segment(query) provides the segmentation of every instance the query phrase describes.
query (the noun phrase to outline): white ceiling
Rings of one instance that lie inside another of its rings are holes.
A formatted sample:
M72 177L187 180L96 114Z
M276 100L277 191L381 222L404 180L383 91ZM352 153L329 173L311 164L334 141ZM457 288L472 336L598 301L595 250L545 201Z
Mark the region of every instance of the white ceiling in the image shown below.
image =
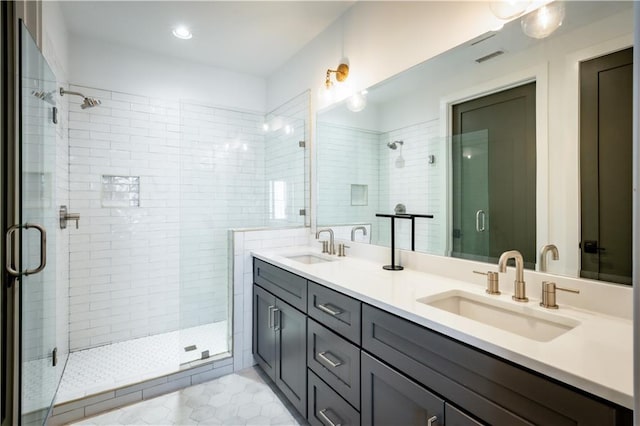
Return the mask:
M354 2L350 1L106 1L62 1L62 11L71 37L88 37L116 43L176 58L199 62L234 71L265 77L271 74L345 12ZM176 25L185 25L191 29L194 37L190 40L179 40L170 33Z

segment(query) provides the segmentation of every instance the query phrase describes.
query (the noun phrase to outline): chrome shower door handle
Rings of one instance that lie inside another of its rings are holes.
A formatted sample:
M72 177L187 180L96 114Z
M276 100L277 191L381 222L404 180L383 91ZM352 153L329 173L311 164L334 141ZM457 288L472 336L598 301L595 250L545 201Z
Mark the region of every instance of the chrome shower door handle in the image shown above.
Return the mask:
M26 276L38 273L42 271L46 266L47 261L46 244L46 230L43 226L38 224L26 223L24 226L25 229L36 228L40 233L40 262L39 266L34 269L28 269L24 271L24 275Z
M482 210L478 210L476 213L476 231L479 232L484 232L485 230L486 213Z
M13 261L14 259L14 246L13 241L14 235L16 230L20 229L20 225L13 225L7 230L6 235L5 268L10 275L16 277L20 275L19 271L15 269Z
M23 275L27 276L41 272L46 266L47 260L46 239L46 230L42 225L30 223L26 223L23 225L13 225L6 231L6 253L5 266L8 273L13 276L18 276ZM40 234L40 261L38 266L34 269L27 269L21 274L14 266L13 261L15 257L13 248L14 248L13 240L14 238L15 232L22 228L27 229L34 228L38 230Z

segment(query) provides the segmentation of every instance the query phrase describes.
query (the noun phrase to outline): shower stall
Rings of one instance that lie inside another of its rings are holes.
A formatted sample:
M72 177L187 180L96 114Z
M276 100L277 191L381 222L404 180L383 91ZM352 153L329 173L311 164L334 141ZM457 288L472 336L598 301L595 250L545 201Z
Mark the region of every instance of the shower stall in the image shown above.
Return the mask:
M10 267L17 269L22 317L21 369L16 377L21 394L19 411L23 424L43 424L54 401L58 405L117 389L125 395L128 387L204 364L232 359L233 316L230 229L304 226L309 194L308 153L304 143L308 133L309 93L303 93L271 113L234 110L186 100L170 100L99 88L77 86L61 87L27 31L23 27L21 40L20 165L20 218L8 237L8 245L22 246L21 255L10 256ZM46 267L29 275L27 269L46 260Z

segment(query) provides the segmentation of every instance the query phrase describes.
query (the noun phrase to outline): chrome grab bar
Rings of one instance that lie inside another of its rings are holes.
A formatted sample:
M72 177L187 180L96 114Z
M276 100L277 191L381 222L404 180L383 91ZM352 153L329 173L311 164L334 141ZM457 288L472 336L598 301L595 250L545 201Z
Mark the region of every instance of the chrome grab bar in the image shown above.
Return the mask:
M8 273L13 276L18 276L23 275L27 276L41 272L46 266L47 261L46 236L46 230L42 225L31 223L26 223L23 225L13 225L6 231L6 260L5 265ZM14 268L13 263L14 255L13 246L14 248L13 239L16 230L21 228L28 229L34 228L38 230L40 234L40 264L34 269L26 269L22 274Z
M486 213L482 210L478 210L476 213L476 231L479 232L483 232L485 231L485 227ZM480 218L482 218L482 226L480 226Z

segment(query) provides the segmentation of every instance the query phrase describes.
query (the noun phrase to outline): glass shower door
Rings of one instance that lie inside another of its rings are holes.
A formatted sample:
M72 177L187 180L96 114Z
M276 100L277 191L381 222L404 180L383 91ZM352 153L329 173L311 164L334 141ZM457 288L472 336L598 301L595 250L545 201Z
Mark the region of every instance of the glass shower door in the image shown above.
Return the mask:
M488 261L490 252L489 189L489 166L488 131L479 131L454 136L452 140L452 162L453 192L452 196L453 212L452 256L468 259L483 261Z
M56 310L55 232L57 221L54 193L55 183L55 125L53 121L56 93L55 77L26 28L22 25L20 39L20 77L21 81L20 102L21 121L20 126L20 224L12 227L13 235L20 233L20 271L19 276L20 302L20 400L21 424L26 425L44 423L53 401L58 384L58 379L55 366Z

